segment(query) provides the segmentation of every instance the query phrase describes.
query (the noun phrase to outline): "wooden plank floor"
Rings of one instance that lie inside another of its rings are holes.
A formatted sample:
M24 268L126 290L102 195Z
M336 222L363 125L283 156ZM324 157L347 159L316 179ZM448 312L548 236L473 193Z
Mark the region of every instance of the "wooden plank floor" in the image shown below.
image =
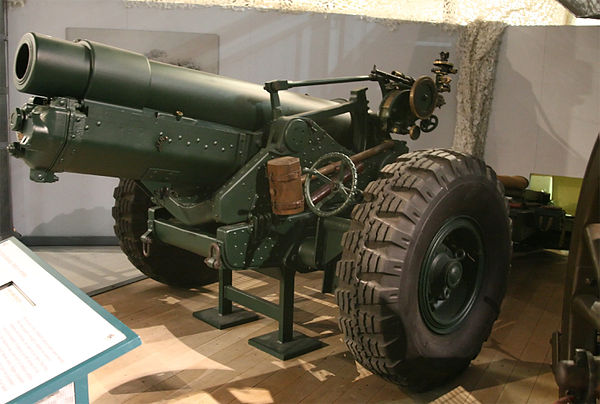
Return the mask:
M321 273L298 275L296 291L295 328L304 333L321 339L328 346L284 363L248 345L247 339L276 330L276 323L268 318L225 330L217 330L192 317L192 312L217 305L216 285L193 291L173 289L148 279L96 296L97 301L137 333L143 341L142 346L99 369L89 376L90 400L95 403L199 402L286 403L365 403L391 402L402 403L423 402L472 403L550 403L557 399L557 390L550 367L551 353L549 341L552 332L559 328L566 258L565 254L543 251L514 258L507 295L491 336L469 368L450 383L427 393L417 394L402 389L379 378L355 363L343 344L337 324L337 307L333 296L320 294ZM233 284L272 300L276 299L277 286L274 281L252 271L236 273Z

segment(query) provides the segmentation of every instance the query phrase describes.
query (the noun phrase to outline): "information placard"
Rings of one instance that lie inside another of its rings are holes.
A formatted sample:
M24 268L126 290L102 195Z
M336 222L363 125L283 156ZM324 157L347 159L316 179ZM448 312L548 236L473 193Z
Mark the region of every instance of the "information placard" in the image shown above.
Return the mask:
M69 383L69 374L87 364L86 374L124 352L105 356L110 350L128 343L125 352L140 344L139 337L47 265L14 238L0 242L0 402L8 402L52 381L57 384L52 392ZM95 363L89 363L95 357Z

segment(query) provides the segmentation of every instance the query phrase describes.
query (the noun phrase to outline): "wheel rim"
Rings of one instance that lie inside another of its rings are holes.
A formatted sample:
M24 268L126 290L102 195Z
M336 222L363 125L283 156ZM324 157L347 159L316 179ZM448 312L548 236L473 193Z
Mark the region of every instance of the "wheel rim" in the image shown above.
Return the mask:
M481 231L474 219L466 216L457 216L447 220L439 229L428 248L421 267L418 288L419 307L423 320L429 329L438 334L447 334L457 329L464 321L473 307L481 288L485 267L485 255Z

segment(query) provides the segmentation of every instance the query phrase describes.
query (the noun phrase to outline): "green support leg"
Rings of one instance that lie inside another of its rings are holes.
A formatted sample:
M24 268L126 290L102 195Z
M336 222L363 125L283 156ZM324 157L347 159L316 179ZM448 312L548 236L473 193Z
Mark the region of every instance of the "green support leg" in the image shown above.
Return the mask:
M249 344L282 360L287 360L317 349L325 345L320 340L312 338L293 330L294 293L295 271L290 269L279 269L271 268L258 270L263 274L278 279L280 283L279 304L275 304L259 297L236 288L232 284L232 271L221 268L219 272L219 302L217 307L192 313L195 317L219 329L224 329L256 320L260 317L253 312L233 306L233 301L278 321L279 325L278 330L249 340Z
M280 282L280 302L279 302L281 314L279 320L278 340L283 343L291 342L293 338L293 320L294 300L295 278L295 271L282 269L282 276Z
M279 323L279 327L278 331L273 332L250 339L249 344L261 350L282 360L290 359L323 347L325 344L319 340L293 330L294 291L295 271L282 269L280 280L279 313L276 319Z
M232 286L232 270L221 268L219 271L219 286L218 307L194 312L193 316L209 324L218 329L224 329L254 321L260 318L257 314L239 307L234 307L231 300L225 297L225 289Z
M324 273L321 292L324 293L334 293L336 285L335 264L329 265L325 268Z

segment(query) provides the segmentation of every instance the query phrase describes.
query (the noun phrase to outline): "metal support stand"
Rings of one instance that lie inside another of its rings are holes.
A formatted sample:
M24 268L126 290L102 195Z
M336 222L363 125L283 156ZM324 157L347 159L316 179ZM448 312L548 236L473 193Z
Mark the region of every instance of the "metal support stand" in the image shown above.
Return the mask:
M236 288L232 284L232 271L222 267L219 271L219 307L204 310L193 313L195 317L219 329L231 327L253 321L259 318L256 314L241 308L233 307L232 303L235 302L278 321L279 325L278 331L273 332L250 339L249 344L261 350L282 360L290 359L320 348L326 344L317 339L311 338L299 332L293 330L294 290L295 271L290 269L270 268L258 270L259 272L279 280L280 284L279 303L275 304L259 297Z
M321 291L321 293L334 293L336 282L335 269L336 271L335 265L330 265L324 269L324 273Z
M218 307L194 312L193 316L209 324L218 329L224 329L254 321L260 318L257 314L239 307L233 307L232 300L225 298L225 291L227 287L232 287L232 271L222 268L219 271L219 286Z

